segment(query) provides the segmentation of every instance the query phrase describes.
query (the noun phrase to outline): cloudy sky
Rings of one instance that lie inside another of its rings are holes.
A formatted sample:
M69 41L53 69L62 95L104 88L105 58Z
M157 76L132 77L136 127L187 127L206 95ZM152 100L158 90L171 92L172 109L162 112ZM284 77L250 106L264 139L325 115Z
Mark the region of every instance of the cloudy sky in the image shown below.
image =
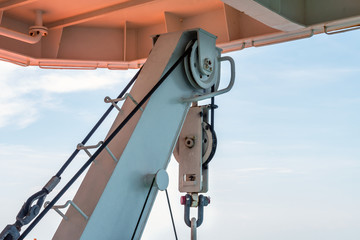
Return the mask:
M333 240L343 239L350 240L360 239L360 93L360 30L331 36L321 35L302 40L259 48L251 48L229 54L236 60L236 84L231 92L217 98L216 129L218 140L218 151L210 166L210 195L213 201L205 210L204 224L198 229L198 239L238 239L247 240L284 239ZM41 188L60 167L108 106L102 101L106 95L115 98L136 71L114 71L106 70L86 71L44 70L29 67L25 68L0 62L0 192L1 229L13 221L23 202L33 193ZM174 239L165 194L160 192L142 239ZM183 223L183 209L178 202L181 194L177 192L177 163L173 159L168 170L171 177L169 189L179 239L189 239L190 229ZM49 240L61 219L56 213L50 212L27 239ZM63 177L63 182L75 172L86 158L81 154ZM110 119L90 143L96 143L105 135L111 123ZM74 187L59 203L64 203L77 191ZM227 66L223 65L223 80L228 75Z

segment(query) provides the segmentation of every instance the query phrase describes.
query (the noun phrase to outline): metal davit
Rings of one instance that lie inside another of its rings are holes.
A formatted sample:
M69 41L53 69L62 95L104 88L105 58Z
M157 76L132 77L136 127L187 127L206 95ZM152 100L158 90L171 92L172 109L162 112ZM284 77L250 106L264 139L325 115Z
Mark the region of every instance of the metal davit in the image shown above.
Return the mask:
M110 105L98 122L56 173L43 188L29 197L21 208L13 224L7 225L0 234L0 240L11 240L24 239L27 235L50 210L55 210L63 218L53 238L57 240L128 239L140 239L158 191L165 191L171 211L167 188L169 180L166 169L173 153L179 165L179 191L185 194L180 200L184 208L184 222L190 229L191 239L196 239L196 229L205 223L204 212L210 203L210 196L203 196L209 189L209 164L215 154L218 140L214 128L215 97L231 90L235 80L235 62L229 57L222 57L221 53L305 38L321 33L334 34L358 29L360 24L360 1L317 1L299 0L295 1L267 0L165 0L90 0L86 1L60 0L6 0L0 2L0 59L23 66L38 66L43 69L87 69L107 68L113 70L141 68L123 91L115 98L105 97L104 101ZM45 202L45 198L59 183L62 175L80 151L85 151L89 158L52 200ZM95 145L86 145L89 139L114 108L118 114L105 139L97 139ZM56 203L85 170L88 171L74 198L63 203ZM221 64L225 61L229 62L230 79L220 79ZM190 209L197 209L197 217L190 218ZM226 87L219 90L220 80L227 82ZM200 105L199 101L212 99L210 104ZM59 209L69 207L65 214Z

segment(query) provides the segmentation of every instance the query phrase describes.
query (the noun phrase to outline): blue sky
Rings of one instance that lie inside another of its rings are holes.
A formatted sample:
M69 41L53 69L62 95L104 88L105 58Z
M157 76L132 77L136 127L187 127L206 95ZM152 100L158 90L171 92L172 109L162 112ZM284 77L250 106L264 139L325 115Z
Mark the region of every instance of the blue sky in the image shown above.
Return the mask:
M231 93L217 97L216 128L219 143L217 153L211 164L210 189L211 203L205 210L204 224L198 229L198 239L242 239L247 240L284 239L339 239L354 240L360 238L360 129L359 125L360 119L360 62L360 31L334 35L317 35L312 38L258 48L251 48L229 54L236 62L236 83ZM107 70L85 71L43 70L33 67L24 68L0 62L0 166L1 212L0 227L12 222L23 202L34 192L41 188L59 168L108 106L103 101L105 96L116 97L135 71L111 71ZM142 239L172 239L173 235L164 192L160 192ZM177 163L173 159L168 170L171 180L169 188L179 239L189 239L190 230L183 223L183 208L178 204L181 194L177 192ZM61 218L52 211L30 235L28 239L49 240ZM63 178L62 184L87 158L82 153ZM110 120L89 143L96 143L104 137L111 123ZM74 187L59 203L63 203L77 191ZM222 79L228 79L227 65L223 64Z

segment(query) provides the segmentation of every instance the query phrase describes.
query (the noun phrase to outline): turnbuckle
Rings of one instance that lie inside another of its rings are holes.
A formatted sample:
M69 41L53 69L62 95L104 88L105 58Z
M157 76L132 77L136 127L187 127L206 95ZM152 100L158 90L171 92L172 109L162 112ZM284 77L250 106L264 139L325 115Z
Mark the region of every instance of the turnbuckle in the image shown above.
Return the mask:
M60 177L54 175L47 184L41 190L34 194L25 202L17 215L15 224L11 224L7 225L4 230L0 234L0 240L17 240L20 236L21 227L29 223L38 215L46 197L56 186L60 181Z

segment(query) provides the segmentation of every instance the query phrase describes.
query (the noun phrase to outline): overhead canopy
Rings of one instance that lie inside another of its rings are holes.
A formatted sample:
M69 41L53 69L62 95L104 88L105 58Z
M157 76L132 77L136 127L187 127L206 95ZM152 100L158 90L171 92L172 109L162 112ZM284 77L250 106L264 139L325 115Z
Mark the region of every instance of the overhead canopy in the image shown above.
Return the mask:
M0 0L0 56L2 60L13 62L22 65L37 65L43 68L63 67L90 68L106 67L112 69L138 68L143 63L152 47L152 36L163 33L196 28L202 28L217 36L217 45L226 52L237 50L247 47L270 44L308 37L314 34L326 32L331 33L340 29L359 26L360 22L360 1L344 0L228 0L87 0ZM29 37L29 30L33 35Z

